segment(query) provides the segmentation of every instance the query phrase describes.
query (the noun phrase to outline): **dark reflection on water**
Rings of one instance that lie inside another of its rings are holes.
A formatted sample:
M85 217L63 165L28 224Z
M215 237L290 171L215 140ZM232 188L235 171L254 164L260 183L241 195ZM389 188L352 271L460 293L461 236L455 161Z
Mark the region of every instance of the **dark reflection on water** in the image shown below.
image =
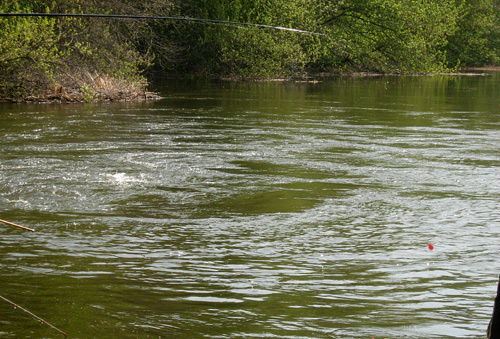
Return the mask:
M498 273L499 202L500 78L497 73L486 77L392 77L372 79L334 79L318 83L166 83L162 89L165 99L151 103L88 105L0 105L0 217L38 229L36 233L27 233L5 226L0 227L0 295L15 301L77 338L372 338L483 338L492 308ZM29 337L54 337L58 334L5 303L0 305L0 336L6 338ZM426 248L430 241L436 246L432 252Z

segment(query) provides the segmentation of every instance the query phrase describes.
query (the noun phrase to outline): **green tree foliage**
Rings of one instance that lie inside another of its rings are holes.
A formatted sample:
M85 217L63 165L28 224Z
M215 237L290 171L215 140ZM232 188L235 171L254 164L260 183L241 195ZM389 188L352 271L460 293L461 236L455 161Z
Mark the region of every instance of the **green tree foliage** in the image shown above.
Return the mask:
M54 67L64 55L56 45L59 37L55 32L54 21L44 18L16 18L12 19L0 19L0 95L9 96L23 96L34 88L39 87L41 82L51 81L54 76ZM10 3L0 3L0 12L16 12L22 9L30 11L30 7L17 2Z
M181 62L175 65L182 73L188 73L244 77L266 77L299 75L311 71L363 71L388 73L424 73L445 71L464 65L495 63L498 58L498 16L500 12L497 0L278 0L239 0L235 1L219 0L188 0L179 5L179 13L192 17L257 23L293 27L326 33L324 37L308 36L262 29L191 25L179 29L180 35L172 37L181 48L180 58Z
M136 46L137 37L130 32L137 32L134 26L137 21L104 20L96 18L48 18L26 17L9 17L0 19L0 96L7 97L21 98L31 95L42 95L57 84L61 88L74 89L78 92L76 97L82 96L86 99L111 98L111 92L140 91L145 79L140 74L141 70L148 65L151 59L147 47L141 50ZM0 2L0 11L5 12L107 13L120 10L124 5L128 9L132 8L131 4L118 1L101 3L97 1L79 0L61 0L50 3L36 0L26 0L14 2ZM64 89L64 98L70 98Z
M302 35L296 33L251 27L217 26L212 25L188 24L177 31L181 33L173 37L181 47L179 57L178 70L184 73L252 78L280 77L303 73L312 62L321 46L317 37ZM233 1L221 0L192 0L183 3L179 10L183 15L191 17L297 28L307 30L315 30L319 28L317 2L307 0L237 0Z
M179 35L172 37L180 47L179 61L174 67L182 73L244 77L267 77L299 75L311 71L360 71L402 73L424 73L445 71L460 64L471 64L467 59L482 63L494 60L495 48L483 48L492 29L492 14L497 13L492 0L473 1L459 0L335 0L238 0L234 1L220 0L188 0L179 5L179 12L187 16L202 18L256 23L292 27L308 30L326 32L324 37L302 35L263 29L194 25L188 25L178 29ZM479 10L485 13L481 16L473 16Z
M318 36L301 34L284 31L254 28L227 30L226 38L221 41L221 65L225 68L231 70L231 76L255 77L287 77L295 75L301 75L305 73L321 52L321 41ZM240 20L268 25L299 28L303 30L314 31L319 29L317 19L319 12L315 2L308 0L276 0L272 1L263 0L247 3L240 15Z
M451 65L478 66L488 64L495 64L499 61L500 41L500 2L492 0L463 0L457 2L458 13L457 20L457 29L454 34L449 37L449 43L447 47L448 63Z
M457 14L454 0L433 0L427 1L405 0L396 1L392 0L341 0L339 1L325 1L323 5L324 11L324 23L329 27L330 49L329 62L335 67L345 68L349 70L404 73L444 71L446 60L442 50L447 43L447 37L456 30L455 18Z

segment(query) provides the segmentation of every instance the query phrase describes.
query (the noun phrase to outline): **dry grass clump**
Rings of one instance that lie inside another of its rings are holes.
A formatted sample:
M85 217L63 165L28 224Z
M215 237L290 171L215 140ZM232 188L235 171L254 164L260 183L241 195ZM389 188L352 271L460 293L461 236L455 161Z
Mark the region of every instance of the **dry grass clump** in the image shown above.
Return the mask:
M93 76L88 73L88 80L80 88L81 99L86 102L99 101L119 101L138 100L159 98L156 94L146 91L147 83L144 79L140 79L133 82L123 80L123 79L111 77L107 75L101 75Z
M44 89L35 94L16 101L41 102L56 102L60 103L81 102L125 101L130 101L154 99L160 98L157 94L147 91L147 82L143 79L139 79L135 81L126 80L105 75L91 74L89 72L79 73L78 78L67 74L59 78L60 81L44 85Z

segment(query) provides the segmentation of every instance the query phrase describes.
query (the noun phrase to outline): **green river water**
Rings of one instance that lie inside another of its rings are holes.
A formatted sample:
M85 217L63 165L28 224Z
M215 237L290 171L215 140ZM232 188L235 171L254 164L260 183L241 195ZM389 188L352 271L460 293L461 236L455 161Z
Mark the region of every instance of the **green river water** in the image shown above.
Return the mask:
M33 233L0 224L0 295L20 305L67 333L70 338L485 338L500 270L500 73L484 76L336 78L314 83L276 82L247 83L171 81L155 85L165 99L139 103L49 105L0 104L0 218L37 229ZM64 338L60 333L0 299L0 338Z

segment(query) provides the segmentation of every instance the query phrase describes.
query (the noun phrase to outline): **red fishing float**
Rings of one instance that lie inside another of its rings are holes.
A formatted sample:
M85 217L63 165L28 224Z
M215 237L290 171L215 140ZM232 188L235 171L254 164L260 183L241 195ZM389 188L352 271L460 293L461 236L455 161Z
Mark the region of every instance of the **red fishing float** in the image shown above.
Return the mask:
M429 243L428 248L429 250L433 250L434 248L433 244L431 243Z

